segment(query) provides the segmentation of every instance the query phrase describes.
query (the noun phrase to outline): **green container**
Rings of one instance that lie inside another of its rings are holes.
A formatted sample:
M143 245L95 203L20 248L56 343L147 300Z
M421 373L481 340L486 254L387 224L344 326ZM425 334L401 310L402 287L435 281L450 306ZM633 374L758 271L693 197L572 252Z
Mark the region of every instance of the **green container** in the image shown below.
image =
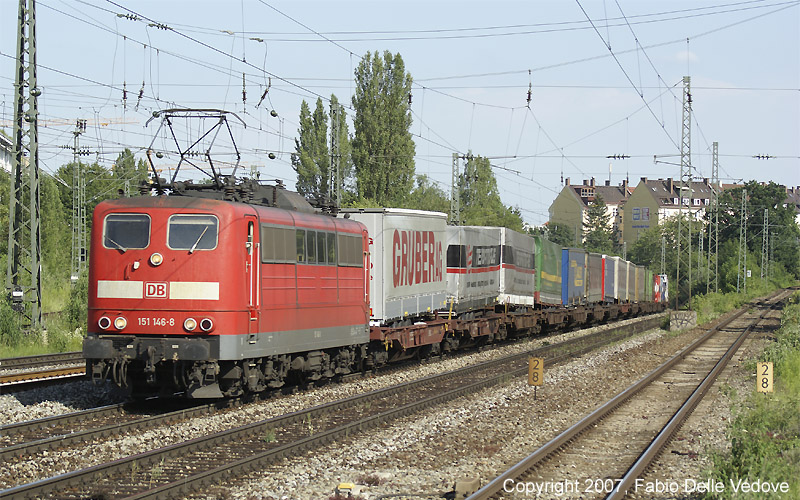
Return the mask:
M562 305L562 268L561 264L562 254L562 247L540 236L533 236L535 243L535 272L534 295L535 303L547 306L558 305Z

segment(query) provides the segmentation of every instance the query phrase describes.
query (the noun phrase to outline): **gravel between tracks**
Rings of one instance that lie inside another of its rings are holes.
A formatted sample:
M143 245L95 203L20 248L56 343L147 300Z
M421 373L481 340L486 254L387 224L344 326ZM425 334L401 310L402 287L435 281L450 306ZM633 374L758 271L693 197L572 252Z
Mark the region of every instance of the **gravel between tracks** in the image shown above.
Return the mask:
M306 408L311 406L446 371L483 361L530 349L545 342L554 343L597 330L593 328L533 340L528 342L487 350L460 357L394 371L385 375L326 386L295 395L282 397L174 424L73 449L45 452L6 464L0 475L0 488L6 488L127 456L170 444ZM44 416L72 411L89 406L89 401L95 401L95 405L108 404L109 400L103 399L102 388L93 388L89 382L79 382L54 388L37 389L20 393L0 396L0 413L14 416L12 421L27 420ZM634 320L625 320L624 324Z
M115 388L109 384L99 387L86 380L57 384L29 390L0 395L0 421L3 425L53 416L120 402L124 400L124 396Z
M678 350L701 335L702 331L697 329L676 335L657 330L563 365L546 369L545 387L539 389L537 400L525 380L518 380L504 386L486 390L468 400L457 400L427 414L404 418L393 425L363 434L350 441L322 448L308 456L285 460L261 472L210 489L198 498L293 499L328 498L340 482L365 483L361 498L374 498L379 495L407 493L431 493L438 495L451 489L455 480L470 477L479 477L484 484L624 388L633 380L640 378ZM579 470L563 470L563 480L584 482Z

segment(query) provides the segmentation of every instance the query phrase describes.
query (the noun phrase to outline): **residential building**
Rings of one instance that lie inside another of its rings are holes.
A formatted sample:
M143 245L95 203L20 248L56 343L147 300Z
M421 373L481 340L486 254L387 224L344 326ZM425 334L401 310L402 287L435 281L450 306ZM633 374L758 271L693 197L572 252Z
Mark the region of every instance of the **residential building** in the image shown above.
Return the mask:
M795 221L800 227L800 186L795 186L797 187L787 188L787 197L784 203L788 206L794 206L795 212Z
M13 161L13 142L2 133L0 133L0 167L7 172L11 172Z
M607 206L607 212L611 217L611 225L609 229L622 231L621 227L623 207L631 192L626 179L618 186L612 186L608 180L602 185L596 183L595 178L584 180L582 184L572 185L567 177L564 187L549 208L549 220L551 224L558 224L567 226L575 236L575 244L579 245L583 240L583 226L589 206L599 195Z
M623 231L623 240L629 245L636 241L643 232L661 223L665 218L677 215L679 210L685 213L691 213L695 219L699 220L703 217L705 209L711 204L714 189L708 178L698 181L692 181L690 186L691 192L680 192L680 183L671 178L651 180L643 176L627 201L622 223Z

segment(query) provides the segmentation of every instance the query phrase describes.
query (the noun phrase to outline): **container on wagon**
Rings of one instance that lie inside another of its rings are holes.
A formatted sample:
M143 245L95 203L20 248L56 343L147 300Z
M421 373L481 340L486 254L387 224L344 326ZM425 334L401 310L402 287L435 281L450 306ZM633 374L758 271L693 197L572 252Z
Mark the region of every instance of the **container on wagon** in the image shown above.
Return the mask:
M586 299L591 304L602 302L604 297L604 290L603 283L604 279L603 264L603 255L598 253L590 253L587 254Z
M613 303L619 301L620 297L620 292L619 279L621 263L621 258L617 256L604 256L604 284L603 288L604 300L606 302Z
M516 305L534 305L535 251L535 243L532 237L517 232L507 228L500 228L501 234L501 243L500 302Z
M535 244L535 264L536 268L534 293L535 303L544 306L558 306L562 305L562 247L540 236L533 236Z
M366 226L370 237L371 268L370 273L370 292L371 324L382 325L401 318L414 318L426 315L445 307L447 296L445 269L446 213L392 208L370 208L366 209L343 209L343 213Z
M562 301L565 306L577 305L585 303L586 299L586 265L587 253L584 249L568 248L562 249Z
M457 312L488 306L497 302L500 294L500 227L464 226L447 226L447 286L448 296Z

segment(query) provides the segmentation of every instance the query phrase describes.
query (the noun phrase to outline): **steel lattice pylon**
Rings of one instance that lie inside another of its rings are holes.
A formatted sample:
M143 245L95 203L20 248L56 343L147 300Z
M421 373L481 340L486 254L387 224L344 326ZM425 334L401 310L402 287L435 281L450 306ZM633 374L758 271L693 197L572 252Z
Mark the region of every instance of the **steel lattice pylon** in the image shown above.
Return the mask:
M41 296L41 270L40 197L38 139L38 109L37 98L41 92L37 85L35 21L35 0L20 0L18 22L17 57L15 74L14 143L13 171L11 177L11 194L9 204L9 227L7 277L6 286L11 294L13 307L22 314L22 326L36 328L42 326Z
M709 222L708 255L708 273L706 293L719 291L719 265L718 260L719 226L719 192L720 188L719 179L719 167L718 142L712 142L712 149L711 203L710 207L711 211L708 218Z
M692 101L690 89L690 77L686 75L683 79L684 90L683 95L683 115L682 130L680 176L678 199L678 232L676 250L677 254L676 285L676 309L679 308L681 292L681 271L683 266L688 269L688 292L687 296L690 310L691 308L692 253L691 229L693 216L692 211L693 200L692 187L691 145L691 107ZM688 200L688 212L689 216L684 222L683 211L684 199ZM683 256L685 251L687 256Z

